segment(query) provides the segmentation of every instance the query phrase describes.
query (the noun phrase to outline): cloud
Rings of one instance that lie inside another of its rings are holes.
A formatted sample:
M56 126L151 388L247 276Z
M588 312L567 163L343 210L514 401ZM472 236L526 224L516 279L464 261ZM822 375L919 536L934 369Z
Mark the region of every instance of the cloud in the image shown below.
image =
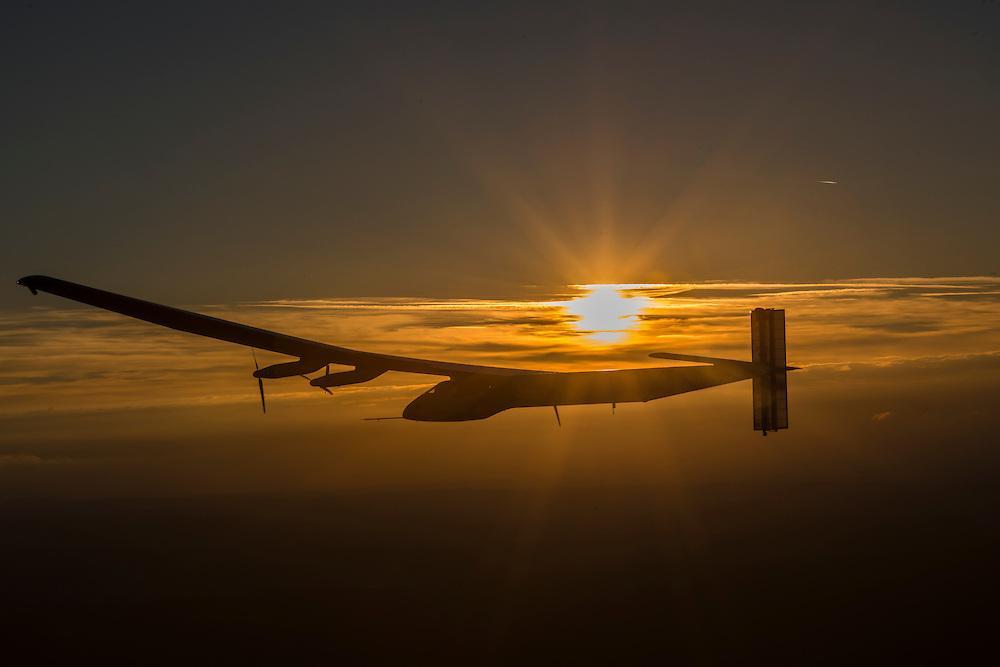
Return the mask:
M907 321L903 320L892 322L856 323L849 325L857 328L895 334L915 334L939 331L941 330L941 323L930 321Z
M29 454L0 454L0 467L7 466L13 466L36 465L44 463L44 461L40 456Z

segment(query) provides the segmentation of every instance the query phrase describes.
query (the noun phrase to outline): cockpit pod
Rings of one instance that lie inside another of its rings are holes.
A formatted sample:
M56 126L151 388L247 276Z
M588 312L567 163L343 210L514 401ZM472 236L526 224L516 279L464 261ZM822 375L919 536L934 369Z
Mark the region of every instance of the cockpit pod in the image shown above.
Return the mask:
M419 396L407 405L402 414L403 418L416 421L442 422L478 420L487 418L511 407L510 402L502 400L501 391L503 383L500 378L462 378L441 382Z

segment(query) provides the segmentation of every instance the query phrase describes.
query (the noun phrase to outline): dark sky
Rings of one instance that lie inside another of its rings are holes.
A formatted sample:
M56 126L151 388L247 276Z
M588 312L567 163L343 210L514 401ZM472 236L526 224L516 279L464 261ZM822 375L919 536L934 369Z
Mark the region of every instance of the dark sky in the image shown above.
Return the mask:
M997 271L1000 86L1000 6L980 1L941 3L700 3L696 5L563 3L277 4L20 3L5 8L0 37L4 85L1 261L11 280L26 273L43 273L185 303L216 299L351 294L499 295L515 293L521 285L737 278L787 280L890 275L977 275ZM4 290L0 305L23 304L18 291Z

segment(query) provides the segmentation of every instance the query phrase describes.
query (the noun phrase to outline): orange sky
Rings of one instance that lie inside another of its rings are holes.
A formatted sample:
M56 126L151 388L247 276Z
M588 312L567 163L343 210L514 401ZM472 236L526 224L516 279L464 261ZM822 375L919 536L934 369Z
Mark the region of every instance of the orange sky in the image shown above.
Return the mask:
M92 309L71 307L43 294L31 311L5 314L0 342L5 365L0 376L0 478L12 480L7 489L53 492L52 479L72 480L63 491L141 493L143 488L168 489L338 488L343 485L448 483L541 473L564 439L595 443L598 432L626 428L641 452L675 433L697 430L713 449L752 439L748 383L637 405L622 405L613 418L607 406L564 408L562 430L547 410L512 410L480 423L434 425L360 421L362 417L395 415L434 379L392 372L372 383L335 390L333 398L295 378L267 382L270 411L260 415L247 349L153 327ZM1000 354L1000 280L993 278L914 278L789 284L702 283L598 288L598 310L608 309L608 294L621 295L605 321L586 316L588 287L578 287L532 301L384 298L292 300L194 307L211 314L337 344L426 358L557 370L652 366L649 352L664 351L748 358L748 309L759 305L787 309L790 362L805 367L790 379L791 430L775 436L783 442L815 442L827 428L876 438L927 420L984 419L982 403L964 404L966 392L990 386ZM142 469L107 486L104 476L123 465ZM509 437L540 445L523 451L501 444ZM581 445L598 463L618 454ZM612 337L580 327L585 322L617 330ZM310 452L306 457L279 443L292 439ZM332 467L305 465L317 455ZM461 441L495 444L455 449ZM156 456L168 456L172 464L160 468ZM237 469L254 473L234 478L230 465ZM264 353L262 363L280 359Z

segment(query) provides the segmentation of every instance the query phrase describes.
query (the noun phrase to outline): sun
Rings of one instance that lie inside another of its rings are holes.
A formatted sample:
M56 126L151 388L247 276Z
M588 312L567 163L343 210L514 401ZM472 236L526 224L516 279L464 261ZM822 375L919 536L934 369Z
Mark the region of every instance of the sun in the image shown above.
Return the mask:
M630 286L614 284L595 284L574 286L588 291L581 297L560 303L568 313L576 317L574 327L578 330L586 333L589 339L602 343L615 343L623 341L627 336L629 331L637 327L640 314L650 305L648 298L626 293Z

